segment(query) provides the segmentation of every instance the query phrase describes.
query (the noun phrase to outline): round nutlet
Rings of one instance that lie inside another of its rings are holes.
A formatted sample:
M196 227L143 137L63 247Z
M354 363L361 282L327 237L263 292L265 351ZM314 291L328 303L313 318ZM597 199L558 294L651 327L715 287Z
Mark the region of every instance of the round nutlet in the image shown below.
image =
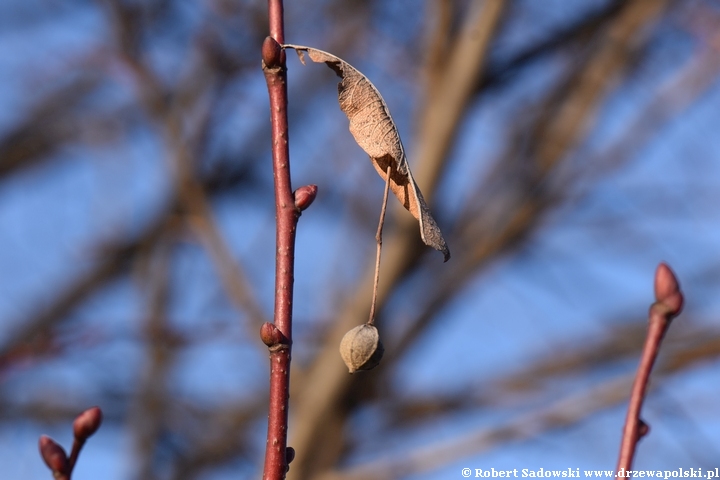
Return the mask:
M346 333L340 343L340 353L343 360L349 369L350 373L360 370L369 370L378 365L384 352L384 348L379 339L379 333L375 326L368 324L364 324L354 328Z

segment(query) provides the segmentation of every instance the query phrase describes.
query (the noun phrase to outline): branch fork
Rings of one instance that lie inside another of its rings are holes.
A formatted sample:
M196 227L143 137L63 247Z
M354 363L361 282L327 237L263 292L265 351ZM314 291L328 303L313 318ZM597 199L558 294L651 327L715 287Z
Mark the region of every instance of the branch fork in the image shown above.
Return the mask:
M42 435L39 440L39 448L40 454L56 480L71 480L71 476L78 459L81 450L88 438L94 434L99 428L102 422L102 410L98 407L93 407L86 410L77 416L73 423L73 432L74 438L70 457L66 454L64 449L50 437Z

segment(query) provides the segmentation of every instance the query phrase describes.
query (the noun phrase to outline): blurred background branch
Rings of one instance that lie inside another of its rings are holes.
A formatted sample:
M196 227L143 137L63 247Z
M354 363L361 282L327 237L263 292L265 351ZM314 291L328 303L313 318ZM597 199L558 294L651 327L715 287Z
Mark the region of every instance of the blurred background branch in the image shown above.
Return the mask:
M286 40L331 51L359 68L381 89L403 137L410 163L454 254L445 265L419 241L413 217L392 202L385 228L377 323L387 351L378 369L349 376L337 352L341 335L368 318L377 215L384 186L347 130L332 72L287 59L294 186L317 183L320 192L298 235L289 443L297 452L288 479L406 478L415 480L456 476L460 467L610 469L614 466L629 387L646 329L647 285L659 260L674 266L687 295L687 309L665 339L645 409L653 430L638 452L636 468L709 467L716 458L720 416L716 406L720 346L718 177L720 69L720 8L713 0L597 0L582 2L511 0L287 2ZM272 315L274 222L267 99L258 52L267 29L267 4L254 0L53 2L8 0L0 9L0 102L0 412L0 459L10 466L9 478L40 478L47 474L35 451L37 435L67 424L88 405L101 405L106 422L84 452L74 478L194 479L258 477L264 448L267 384L265 348L257 339L257 327Z

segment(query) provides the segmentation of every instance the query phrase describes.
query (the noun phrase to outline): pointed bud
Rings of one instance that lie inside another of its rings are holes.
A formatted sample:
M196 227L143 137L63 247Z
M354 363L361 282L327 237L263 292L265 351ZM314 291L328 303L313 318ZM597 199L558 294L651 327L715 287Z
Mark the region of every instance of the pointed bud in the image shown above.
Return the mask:
M379 364L384 352L384 348L379 339L379 334L375 326L368 324L364 324L354 328L345 334L340 344L340 353L343 360L348 368L350 373L360 370L370 370Z
M48 467L52 471L55 476L68 474L69 465L67 456L63 448L48 436L42 435L39 440L39 449L41 456Z
M656 269L654 286L655 296L657 301L661 301L679 290L679 286L676 278L674 274L667 264L661 262Z
M102 422L102 412L100 408L96 406L86 410L79 415L75 420L73 424L73 430L75 438L82 442L94 434L99 428Z
M263 42L262 47L262 58L266 67L270 68L274 68L280 65L282 61L283 51L281 45L274 39L268 35Z
M646 422L641 419L639 420L638 429L638 439L642 438L647 435L650 431L650 427Z
M655 296L657 301L664 304L670 309L673 316L679 314L682 308L684 301L683 295L680 291L679 284L675 275L667 264L661 262L657 268L655 276L654 289Z

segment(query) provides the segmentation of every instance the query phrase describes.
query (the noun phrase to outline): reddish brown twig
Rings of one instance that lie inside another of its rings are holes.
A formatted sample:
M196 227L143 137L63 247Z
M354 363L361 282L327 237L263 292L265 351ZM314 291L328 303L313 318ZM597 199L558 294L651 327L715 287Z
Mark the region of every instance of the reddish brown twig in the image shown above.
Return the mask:
M80 451L89 437L93 435L99 428L102 422L102 412L100 408L96 406L86 410L77 417L73 423L73 429L74 437L73 444L69 460L70 473L73 470L76 464Z
M625 472L631 469L636 447L639 440L649 432L649 426L640 419L641 408L645 397L651 371L659 351L660 344L669 327L671 320L680 313L684 300L677 280L671 269L666 264L661 263L656 270L654 288L656 302L651 305L649 313L649 326L638 369L633 385L622 437L620 452L617 468L617 472Z
M263 480L282 480L295 453L287 446L288 405L292 332L292 316L295 234L298 219L302 210L308 207L314 198L317 190L315 186L301 187L294 195L291 186L288 140L287 95L285 54L280 46L284 41L283 8L282 0L268 0L270 36L265 39L262 48L263 69L268 89L270 103L273 165L276 208L276 267L274 324L266 323L261 327L261 338L270 349L270 382L268 428Z
M55 480L70 480L80 452L86 440L98 430L102 422L102 412L99 407L93 407L81 413L75 420L73 424L74 439L71 453L69 458L63 448L48 436L42 435L39 440L39 448L41 456L52 473Z

